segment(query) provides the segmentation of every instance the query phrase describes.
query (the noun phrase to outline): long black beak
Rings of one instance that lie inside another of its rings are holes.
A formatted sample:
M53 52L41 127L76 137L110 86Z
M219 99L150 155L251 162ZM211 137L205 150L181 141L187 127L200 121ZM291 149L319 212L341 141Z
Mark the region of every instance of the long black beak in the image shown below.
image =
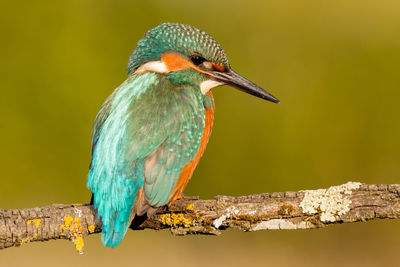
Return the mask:
M230 85L242 91L255 96L275 103L279 103L280 101L269 93L260 87L231 69L231 70L225 72L213 71L208 73L215 81L226 83L224 84Z

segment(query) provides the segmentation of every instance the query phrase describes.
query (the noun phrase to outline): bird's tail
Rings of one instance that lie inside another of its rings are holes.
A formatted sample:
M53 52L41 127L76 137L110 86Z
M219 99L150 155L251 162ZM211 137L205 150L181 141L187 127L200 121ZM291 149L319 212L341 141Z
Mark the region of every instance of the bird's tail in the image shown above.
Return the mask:
M107 222L103 222L102 233L101 238L102 242L105 246L112 247L117 247L121 242L125 236L129 228L133 211L129 212L120 212L113 218Z
M102 243L106 246L115 248L119 245L125 236L129 228L134 209L133 210L134 205L133 204L120 211L112 213L105 211L106 209L101 204L98 208L95 202L94 195L93 193L90 202L90 204L95 206L99 219L101 216L102 224L102 233L101 237Z

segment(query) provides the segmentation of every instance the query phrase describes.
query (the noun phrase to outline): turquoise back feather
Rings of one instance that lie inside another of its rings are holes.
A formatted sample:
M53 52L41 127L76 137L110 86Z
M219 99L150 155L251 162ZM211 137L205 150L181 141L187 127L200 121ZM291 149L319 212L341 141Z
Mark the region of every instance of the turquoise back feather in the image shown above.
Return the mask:
M185 75L193 78L191 83L177 84L173 74L169 76L155 73L147 73L140 75L132 75L119 87L114 92L102 107L96 119L92 139L92 160L87 185L94 195L94 204L103 223L102 241L105 246L115 247L122 241L129 227L130 221L133 214L139 188L143 188L146 200L152 207L159 207L166 204L184 166L188 164L196 155L199 149L205 121L204 108L204 98L199 89L196 77L197 73L193 70L187 70Z

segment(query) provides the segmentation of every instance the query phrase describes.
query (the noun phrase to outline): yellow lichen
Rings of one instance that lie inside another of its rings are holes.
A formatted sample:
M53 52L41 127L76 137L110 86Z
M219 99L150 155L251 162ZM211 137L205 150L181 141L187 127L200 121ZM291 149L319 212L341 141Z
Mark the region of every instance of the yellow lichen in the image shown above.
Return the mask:
M83 253L84 242L82 237L78 236L76 237L75 237L74 241L73 241L75 245L76 251L80 252L78 253Z
M64 220L66 227L69 227L71 224L73 220L74 219L70 216L64 216Z
M32 223L35 223L36 228L40 228L39 227L41 220L42 219L31 219L27 221L26 224L28 225Z
M187 204L186 210L188 210L193 211L194 209L194 204L193 203L188 205Z
M189 227L193 225L193 222L189 219L184 216L184 214L180 213L177 214L173 213L171 214L165 214L161 215L159 220L162 224L167 225L174 227L182 226L187 227Z
M91 234L92 233L95 231L95 225L90 225L88 226L88 230Z
M84 233L85 229L81 224L81 223L78 217L64 216L64 224L60 225L60 229L64 230L68 230L73 234L79 233L80 234Z
M65 236L67 236L74 242L76 249L79 253L83 253L84 242L83 241L82 235L83 235L88 232L87 231L82 225L80 220L78 217L64 216L64 224L60 225L60 229L64 231L69 231L69 234L61 233L60 234L60 235ZM89 231L93 230L94 232L95 226L91 224L88 228Z
M21 246L24 244L26 244L30 242L31 241L29 237L25 237L27 238L22 238L19 243L18 245Z

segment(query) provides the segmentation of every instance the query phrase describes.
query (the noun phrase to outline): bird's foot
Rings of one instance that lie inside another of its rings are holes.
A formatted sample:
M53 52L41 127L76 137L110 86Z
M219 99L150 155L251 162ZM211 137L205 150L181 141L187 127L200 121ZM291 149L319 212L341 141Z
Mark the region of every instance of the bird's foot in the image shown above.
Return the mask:
M186 194L182 193L177 197L177 200L182 199L185 195Z

